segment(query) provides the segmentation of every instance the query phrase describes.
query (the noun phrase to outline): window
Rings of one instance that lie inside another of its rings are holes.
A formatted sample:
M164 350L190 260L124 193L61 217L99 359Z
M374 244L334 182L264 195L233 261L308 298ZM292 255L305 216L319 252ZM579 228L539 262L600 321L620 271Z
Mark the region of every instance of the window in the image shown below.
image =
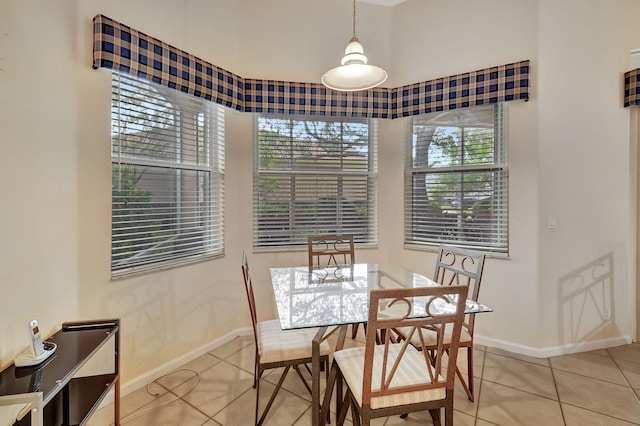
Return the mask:
M408 144L405 172L405 244L419 246L444 243L496 253L508 253L508 188L506 107L503 103L487 106L444 111L414 117L411 122L411 139Z
M284 117L260 115L256 120L256 151L254 167L254 246L262 248L306 245L308 235L329 233L352 234L356 243L377 243L376 197L377 191L376 124L374 120L346 120L323 118Z
M112 73L112 244L111 267L113 276L136 272L155 270L223 254L223 184L224 162L224 115L222 108L212 103L117 72Z

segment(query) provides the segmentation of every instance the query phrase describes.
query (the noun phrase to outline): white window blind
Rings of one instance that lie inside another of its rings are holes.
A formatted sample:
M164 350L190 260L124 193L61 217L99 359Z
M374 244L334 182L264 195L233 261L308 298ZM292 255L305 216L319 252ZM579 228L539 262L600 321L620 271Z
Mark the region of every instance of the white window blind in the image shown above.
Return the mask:
M212 103L114 71L112 79L112 250L111 263L113 275L160 269L223 254L224 109Z
M501 104L445 111L414 117L411 121L411 138L407 143L405 174L405 245L433 245L444 243L496 253L508 253L508 167L506 117L506 105Z
M377 130L375 120L315 118L259 115L256 119L256 150L254 166L254 246L263 248L302 245L307 245L307 236L318 234L352 234L356 243L377 243Z

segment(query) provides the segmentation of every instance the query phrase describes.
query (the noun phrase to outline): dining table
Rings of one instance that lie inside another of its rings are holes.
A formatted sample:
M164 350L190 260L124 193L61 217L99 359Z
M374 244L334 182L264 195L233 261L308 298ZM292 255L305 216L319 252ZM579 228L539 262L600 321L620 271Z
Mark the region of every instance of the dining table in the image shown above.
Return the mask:
M321 368L320 357L320 344L337 331L338 335L333 351L342 349L348 325L359 324L366 324L369 311L369 293L374 289L407 288L441 285L426 277L396 264L370 263L357 263L352 265L270 267L271 279L280 323L283 330L310 328L318 328L312 343L312 400L311 409L313 426L324 424L327 417L333 384L327 381L324 398L320 401L321 396L320 383ZM467 298L465 314L474 314L493 311L489 307ZM451 308L452 304L440 303L438 308L443 312Z

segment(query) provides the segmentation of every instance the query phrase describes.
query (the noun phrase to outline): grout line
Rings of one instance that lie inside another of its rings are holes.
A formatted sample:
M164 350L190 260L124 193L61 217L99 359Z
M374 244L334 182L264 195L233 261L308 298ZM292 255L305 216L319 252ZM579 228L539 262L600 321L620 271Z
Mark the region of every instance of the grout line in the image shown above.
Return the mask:
M480 381L479 385L476 391L476 395L474 395L475 408L474 413L474 426L478 424L478 414L479 410L480 400L482 389L482 384L484 380L484 371L486 360L487 354L486 345L483 351L483 359L481 368ZM472 347L472 351L476 349ZM475 380L475 377L472 379Z
M555 376L554 368L553 368L551 364L550 359L547 358L549 365L552 377L555 392L556 392L557 401L558 403L562 418L563 424L566 425L567 423L565 415L563 408L563 405L559 395L558 386Z
M627 385L631 390L636 400L640 403L640 398L635 390L624 373L618 362L611 354L609 350L609 348L605 348L605 349L617 368L624 379Z

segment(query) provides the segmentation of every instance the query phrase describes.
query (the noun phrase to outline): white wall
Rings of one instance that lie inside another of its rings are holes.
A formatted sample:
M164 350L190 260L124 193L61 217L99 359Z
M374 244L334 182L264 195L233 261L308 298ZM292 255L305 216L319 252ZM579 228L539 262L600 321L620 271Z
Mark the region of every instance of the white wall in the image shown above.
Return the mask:
M540 231L538 292L540 296L539 323L544 332L540 341L541 346L581 343L585 340L605 339L631 334L634 315L633 297L635 285L635 217L629 214L635 207L635 147L637 140L630 138L630 110L622 108L622 74L630 68L630 51L640 45L640 29L636 21L640 7L638 2L628 1L603 2L573 0L560 2L540 1L539 62L538 92L540 101L538 139L540 200L538 207ZM596 286L585 292L587 282L576 280L576 276L585 277L585 273L608 274L611 281L604 288ZM557 217L558 229L551 231L543 227L549 214ZM575 309L586 306L589 317L580 317ZM612 321L606 321L606 309L610 306ZM597 309L589 298L595 298Z
M0 0L0 209L0 325L0 363L5 366L27 342L26 323L37 317L45 334L51 334L66 320L117 317L122 319L122 363L124 383L202 350L248 325L239 265L242 248L249 248L262 317L275 317L267 267L305 262L305 253L251 253L251 226L253 117L235 112L227 113L226 176L226 257L213 261L118 281L110 280L110 72L91 69L92 16L101 13L243 76L317 82L324 71L336 65L351 34L350 7L345 0L191 0L180 2L165 0L60 0ZM640 28L630 20L640 15L640 3L633 0L487 0L409 0L393 8L358 3L358 35L371 62L389 69L391 87L525 59L533 61L533 99L510 104L510 259L488 259L481 298L496 310L479 318L477 331L485 342L538 355L552 353L565 344L601 343L632 334L635 243L635 160L631 161L630 112L621 107L621 74L629 68L629 51L640 46ZM433 268L433 253L402 250L403 120L380 122L380 248L359 251L358 261L393 261L430 275ZM610 260L612 322L603 321L592 306L580 322L590 333L567 333L567 307L558 301L570 275L599 258ZM557 216L557 230L545 229L549 214Z

